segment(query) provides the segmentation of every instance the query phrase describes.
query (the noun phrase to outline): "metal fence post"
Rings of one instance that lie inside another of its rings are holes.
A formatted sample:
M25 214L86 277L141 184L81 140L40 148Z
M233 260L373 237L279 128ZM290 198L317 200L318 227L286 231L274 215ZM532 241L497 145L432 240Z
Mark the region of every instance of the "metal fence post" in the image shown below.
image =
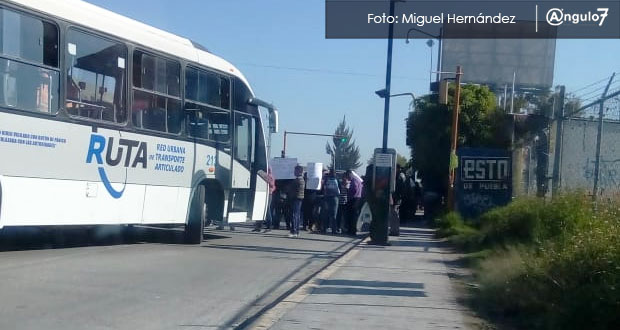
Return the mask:
M601 97L601 100L599 105L599 109L598 128L597 132L596 153L594 174L593 197L593 201L596 201L599 189L600 166L601 158L601 152L603 124L604 114L604 107L605 97L613 80L615 76L615 73L613 73Z

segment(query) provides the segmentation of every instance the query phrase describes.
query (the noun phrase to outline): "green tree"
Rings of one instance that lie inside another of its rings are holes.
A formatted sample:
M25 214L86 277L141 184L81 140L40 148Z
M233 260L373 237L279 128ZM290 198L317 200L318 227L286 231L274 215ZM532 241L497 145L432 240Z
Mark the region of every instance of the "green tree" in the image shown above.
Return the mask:
M346 123L346 115L338 125L334 133L335 137L334 137L331 145L328 141L326 144L326 152L333 157L332 158L330 168L334 168L334 157L336 161L336 170L347 170L351 169L355 170L361 166L359 149L355 144L355 140L352 139L353 134L353 130L348 127Z
M553 93L548 88L543 90L538 90L534 92L525 92L514 98L514 105L513 110L515 113L519 113L524 109L531 113L549 117L553 116L553 109L555 101L558 97L560 93ZM510 112L510 104L507 104L506 112Z
M454 88L452 87L449 92L450 96L450 106L438 104L438 95L434 94L424 96L416 100L416 111L410 112L407 122L407 144L411 149L411 154L414 166L418 171L427 189L443 193L447 187L449 168L450 134L452 117ZM504 148L509 146L510 139L506 132L507 117L497 109L495 96L486 86L466 85L461 87L459 126L459 132L457 140L458 146Z
M409 163L408 159L399 153L397 155L396 163L402 167L403 168L407 168L409 164Z

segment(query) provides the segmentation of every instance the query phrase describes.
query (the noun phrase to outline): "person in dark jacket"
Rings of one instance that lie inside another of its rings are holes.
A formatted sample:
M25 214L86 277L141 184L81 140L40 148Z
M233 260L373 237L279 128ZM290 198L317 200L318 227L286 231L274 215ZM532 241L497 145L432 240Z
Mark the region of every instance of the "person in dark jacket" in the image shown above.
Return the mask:
M303 202L302 203L302 213L303 217L302 226L302 230L306 231L311 229L314 222L314 206L316 198L317 191L312 189L305 189ZM304 173L304 179L307 184L307 173Z
M338 182L335 175L335 173L332 169L327 176L323 186L324 196L324 202L326 210L326 226L330 226L332 235L337 233L338 229L336 218L337 218L338 207L340 191Z
M393 200L395 209L398 214L401 221L406 221L410 205L410 196L408 184L408 179L403 168L398 164L397 165L396 179L395 186L395 190L393 194Z
M276 180L275 185L276 185L276 189L273 195L273 205L272 209L273 213L272 229L279 229L282 220L286 221L286 227L289 231L289 214L288 191L289 186L292 180L283 179L281 180Z
M339 201L338 205L337 218L337 226L339 233L346 233L348 227L346 221L346 209L348 193L348 189L349 185L346 179L342 178L341 181L339 189L340 189Z
M291 184L290 189L290 193L292 196L292 220L289 237L299 237L299 231L301 216L301 207L303 199L304 199L305 181L303 178L303 167L298 164L295 168L295 174L296 178Z

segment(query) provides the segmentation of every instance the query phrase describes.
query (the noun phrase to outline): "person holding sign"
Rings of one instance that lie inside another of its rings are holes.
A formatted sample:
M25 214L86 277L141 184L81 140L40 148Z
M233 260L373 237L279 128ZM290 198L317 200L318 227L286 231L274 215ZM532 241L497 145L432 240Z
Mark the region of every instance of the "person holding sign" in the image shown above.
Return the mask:
M348 190L347 203L347 212L348 234L352 236L356 236L357 232L358 207L362 194L362 186L363 180L352 170L347 170L344 177L351 183Z
M296 178L291 184L289 189L292 199L292 220L289 237L299 237L299 231L301 215L301 208L302 202L304 198L305 180L303 178L303 167L298 164L295 168L295 174Z
M265 226L264 232L267 232L271 228L276 228L275 223L273 220L272 208L272 204L273 194L276 188L275 180L272 174L272 170L269 165L267 173L261 170L258 171L258 175L267 182L269 189L268 201L267 208L266 218L264 222ZM257 221L257 227L252 231L260 231L264 221Z

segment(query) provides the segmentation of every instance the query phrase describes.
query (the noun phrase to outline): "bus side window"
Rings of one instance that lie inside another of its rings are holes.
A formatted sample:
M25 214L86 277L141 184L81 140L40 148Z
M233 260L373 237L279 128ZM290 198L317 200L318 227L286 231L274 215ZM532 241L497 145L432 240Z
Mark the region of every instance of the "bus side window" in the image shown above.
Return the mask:
M177 134L181 132L183 120L183 112L181 108L180 89L180 64L175 61L168 60L164 58L139 51L135 51L133 57L134 68L133 91L132 118L134 126L141 128Z
M127 57L127 49L123 44L73 29L67 32L67 42L65 67L68 79L66 88L67 100L67 110L70 115L116 123L125 123L127 118L125 108L125 94L124 90L126 75L125 61Z
M209 136L211 140L219 142L229 142L230 138L230 111L211 111L209 114Z
M230 109L230 79L224 76L220 77L220 92L221 108L228 109Z
M188 102L186 105L186 109L192 109L189 115L190 119L188 124L189 130L188 132L190 136L203 139L209 139L209 133L208 129L209 121L207 115L207 109L201 105L195 104Z
M240 79L236 78L234 80L233 109L236 110L246 112L247 110L247 101L251 98L251 94L247 86Z
M230 111L226 109L229 107L230 89L230 82L228 78L215 73L197 69L192 67L187 67L185 71L185 109L191 110L189 115L190 119L188 132L190 136L213 141L225 143L230 142Z
M58 30L55 25L21 13L6 9L0 8L0 106L24 110L55 114L59 106L59 82L60 76L58 66Z

